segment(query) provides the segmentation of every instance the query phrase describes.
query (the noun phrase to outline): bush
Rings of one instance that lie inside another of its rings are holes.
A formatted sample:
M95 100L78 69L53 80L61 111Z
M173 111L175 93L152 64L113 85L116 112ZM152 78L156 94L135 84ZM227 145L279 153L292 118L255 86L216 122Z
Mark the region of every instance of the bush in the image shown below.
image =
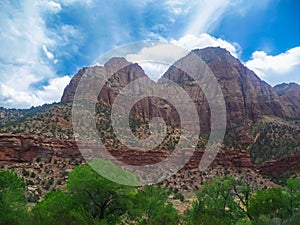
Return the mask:
M182 203L185 199L182 193L178 192L174 195L174 199L179 199Z
M25 177L29 176L30 173L25 169L23 167L22 171L22 175Z

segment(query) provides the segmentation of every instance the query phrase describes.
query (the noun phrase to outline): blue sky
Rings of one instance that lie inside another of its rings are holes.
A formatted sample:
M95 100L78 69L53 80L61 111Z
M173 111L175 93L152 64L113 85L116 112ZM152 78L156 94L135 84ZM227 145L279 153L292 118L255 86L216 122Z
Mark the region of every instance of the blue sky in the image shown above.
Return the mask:
M300 83L299 73L300 69L300 28L299 19L300 3L296 0L201 0L163 0L159 1L153 0L139 1L135 0L0 0L0 106L21 108L59 101L63 90L77 70L84 66L90 66L101 55L119 46L136 41L155 40L177 44L189 50L209 46L220 46L226 48L263 79L273 85L284 82L295 82Z

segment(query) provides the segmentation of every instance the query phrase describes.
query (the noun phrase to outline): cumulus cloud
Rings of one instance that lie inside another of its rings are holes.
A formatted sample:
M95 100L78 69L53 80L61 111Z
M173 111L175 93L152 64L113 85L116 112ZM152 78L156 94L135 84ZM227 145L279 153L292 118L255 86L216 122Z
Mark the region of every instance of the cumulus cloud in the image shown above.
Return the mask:
M247 62L246 65L250 68L251 68L259 74L259 75L264 76L266 75L268 71L272 72L276 72L278 74L283 74L289 72L296 66L300 64L300 47L296 47L278 55L272 56L273 55L268 55L263 51L255 51L252 55L252 59Z
M46 103L50 103L54 101L60 101L60 99L63 93L64 88L68 85L71 79L71 77L69 76L63 76L65 77L60 77L54 78L49 80L49 84L45 86L43 86L43 89L38 91L37 92L36 96L37 94L38 99L40 99L40 104L44 102Z
M288 81L292 81L300 83L299 73L300 69L300 47L295 47L283 53L273 56L268 54L263 51L255 51L252 55L251 59L244 64L251 69L258 75L262 78L271 83L275 85L277 81L283 80Z
M188 52L194 49L199 49L207 47L221 47L227 49L233 56L238 57L240 50L240 46L236 43L231 43L227 41L220 38L216 38L208 34L205 33L198 36L192 35L191 34L183 36L183 37L177 40L171 40L166 43L160 42L154 43L150 46L142 49L138 52L131 54L124 55L128 61L139 63L145 71L153 80L157 80L168 68L171 65L177 60L182 57L188 54Z
M186 35L182 37L178 40L172 40L171 43L181 46L189 50L205 48L206 47L221 47L227 49L234 57L238 57L240 53L241 49L237 42L231 43L227 41L220 38L216 38L206 33L203 33L197 36L190 34Z
M67 45L71 36L81 37L71 25L62 26L54 31L46 26L46 20L48 13L53 14L60 12L62 8L61 4L57 1L39 0L41 1L29 0L15 2L4 0L0 4L0 19L2 22L0 26L0 80L1 90L0 105L7 107L29 107L33 105L42 104L46 102L51 102L50 96L53 97L52 101L57 101L59 97L52 91L56 90L60 94L62 87L54 83L57 76L54 66L59 61L56 57L56 52L60 52L60 47ZM31 86L36 83L42 83L42 81L48 82L50 86L41 87L36 89ZM71 47L66 51L62 51L64 55L74 51ZM65 86L66 77L58 78ZM49 96L43 91L49 90ZM42 93L38 89L43 89ZM49 88L55 88L50 90Z
M153 42L152 46L142 48L140 51L132 54L125 55L125 57L128 61L138 63L142 67L145 72L152 80L157 81L161 76L175 61L189 53L187 49L170 44L172 43L157 42L157 43Z
M65 87L70 81L71 77L67 76L55 78L49 80L49 84L42 87L42 90L37 90L29 92L26 90L19 90L5 84L0 84L0 102L7 107L14 108L12 107L21 108L28 108L28 107L41 105L47 103L51 103L56 101L60 101L63 91Z
M181 57L188 53L188 50L184 48L173 45L169 43L158 42L156 43L154 42L151 47L146 47L142 48L139 52L132 54L130 54L126 55L126 59L132 62L148 61L163 62L161 63L171 64Z
M143 61L138 64L143 68L143 69L148 76L154 81L158 81L162 74L164 74L170 66L171 65L160 62L147 62Z

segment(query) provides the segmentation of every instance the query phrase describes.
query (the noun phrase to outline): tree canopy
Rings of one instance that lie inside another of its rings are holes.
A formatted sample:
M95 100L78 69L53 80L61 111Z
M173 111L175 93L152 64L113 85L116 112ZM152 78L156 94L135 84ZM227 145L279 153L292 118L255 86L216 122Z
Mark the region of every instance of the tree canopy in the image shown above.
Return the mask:
M69 174L69 178L64 189L51 191L44 196L43 200L35 204L29 203L25 197L25 183L13 171L0 171L0 225L93 225L125 224L168 225L186 224L221 225L233 224L242 225L267 225L271 224L294 225L300 224L300 181L296 178L288 180L285 186L254 191L251 187L229 176L216 177L206 182L196 193L196 198L191 208L182 217L174 208L169 197L171 191L159 185L150 185L143 187L131 187L118 184L106 179L100 175L87 164L77 167ZM134 176L125 171L126 176Z

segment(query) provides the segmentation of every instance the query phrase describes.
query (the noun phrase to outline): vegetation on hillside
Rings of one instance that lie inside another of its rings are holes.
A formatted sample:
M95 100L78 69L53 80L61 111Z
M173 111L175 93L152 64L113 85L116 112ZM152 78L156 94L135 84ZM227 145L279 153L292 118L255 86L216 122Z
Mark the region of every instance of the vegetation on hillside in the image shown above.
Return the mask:
M182 224L215 225L230 224L248 225L275 224L292 225L299 224L300 214L300 179L289 179L285 185L280 187L259 190L254 192L251 187L229 176L221 177L216 177L206 183L197 192L197 196L192 205L182 216L174 208L169 196L173 194L167 189L154 185L138 188L120 185L107 180L98 174L87 165L77 167L69 174L69 178L65 188L54 190L46 194L43 200L33 205L28 203L25 197L25 183L13 171L0 171L0 225L9 224L20 225L27 224L60 225L108 224L168 224L173 225ZM175 194L178 198L183 196Z
M0 133L12 133L14 134L21 133L39 135L48 138L73 139L73 135L71 123L71 113L72 105L69 103L56 103L52 104L46 104L42 106L37 107L33 107L29 109L8 109L0 108Z
M266 117L256 123L252 128L254 137L256 137L254 142L249 148L251 156L252 161L258 164L261 164L269 160L278 159L283 157L300 151L300 121L294 120L284 120L279 118L271 117Z

